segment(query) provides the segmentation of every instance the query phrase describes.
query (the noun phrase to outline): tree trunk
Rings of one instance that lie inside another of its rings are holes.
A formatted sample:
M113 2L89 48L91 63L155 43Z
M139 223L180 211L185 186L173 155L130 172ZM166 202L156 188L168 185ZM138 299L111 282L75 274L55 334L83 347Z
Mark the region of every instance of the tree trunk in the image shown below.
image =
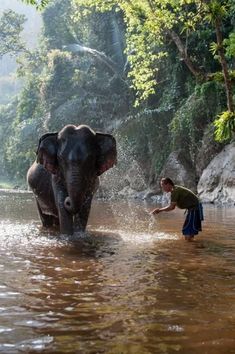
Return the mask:
M196 78L197 80L201 81L205 81L207 80L207 76L203 71L196 67L194 65L191 60L190 56L188 55L187 50L185 46L177 33L173 30L166 27L165 30L168 36L172 39L180 53L181 57L184 61L188 68L191 72ZM151 0L147 0L147 2L149 6L153 13L154 15L155 11L154 5Z
M223 74L224 78L225 87L227 100L227 105L228 111L233 112L234 112L234 108L232 90L232 84L229 75L228 67L226 59L223 45L223 41L221 29L221 21L220 19L216 19L215 23L216 35L217 39L218 51L219 56Z
M194 66L194 65L191 60L189 54L188 56L187 51L183 43L177 33L172 30L168 29L167 32L167 33L173 41L178 49L181 56L187 66L191 72L197 79L205 81L207 79L207 75L201 70Z

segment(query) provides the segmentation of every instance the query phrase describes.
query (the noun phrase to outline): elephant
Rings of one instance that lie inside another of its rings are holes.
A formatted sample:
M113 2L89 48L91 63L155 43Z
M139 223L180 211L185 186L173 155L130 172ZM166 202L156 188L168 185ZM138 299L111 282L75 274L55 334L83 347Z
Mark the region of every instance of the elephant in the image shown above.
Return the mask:
M117 163L117 159L116 140L111 134L96 132L86 125L65 125L61 131L54 133L45 133L39 140L36 160L29 169L27 173L27 181L35 196L39 216L44 227L59 226L61 234L72 235L74 232L85 231L90 211L92 199L99 183L99 176Z

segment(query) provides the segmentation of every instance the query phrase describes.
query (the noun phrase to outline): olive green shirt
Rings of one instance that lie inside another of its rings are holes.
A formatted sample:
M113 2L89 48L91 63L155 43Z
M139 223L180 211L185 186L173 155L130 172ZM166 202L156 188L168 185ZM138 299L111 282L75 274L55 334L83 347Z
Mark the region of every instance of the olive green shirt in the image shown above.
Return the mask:
M177 207L178 207L181 209L188 209L196 207L198 205L199 201L198 197L190 190L184 187L179 186L175 185L173 190L171 193L171 202L172 202L176 203Z

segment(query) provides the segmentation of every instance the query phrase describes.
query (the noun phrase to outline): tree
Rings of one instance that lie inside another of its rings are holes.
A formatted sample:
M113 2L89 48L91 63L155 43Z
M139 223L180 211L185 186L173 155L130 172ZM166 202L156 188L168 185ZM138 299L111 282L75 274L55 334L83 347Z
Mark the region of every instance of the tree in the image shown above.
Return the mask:
M221 64L224 82L227 100L227 111L221 113L215 121L215 125L216 129L215 134L216 140L221 141L231 139L235 131L235 117L233 97L233 89L232 85L231 74L230 75L226 55L226 40L223 39L222 26L223 28L223 20L228 16L228 12L230 9L229 5L229 1L223 2L216 0L208 1L210 2L204 0L204 4L206 12L208 13L207 17L210 23L215 27L216 37L217 43L212 43L211 47L214 53L218 53L218 59ZM230 40L232 40L232 36L230 36Z
M217 140L225 140L231 138L235 129L235 120L232 83L228 60L226 57L226 37L224 37L224 26L229 14L235 12L234 0L121 0L72 0L78 7L77 15L78 17L94 10L103 12L112 10L121 11L126 24L126 52L130 66L130 70L128 74L132 82L132 87L136 90L137 100L137 104L146 99L155 92L158 82L158 77L159 63L168 55L167 48L167 42L172 41L178 50L179 56L179 60L183 61L197 82L201 82L218 78L218 73L208 72L193 47L189 45L191 38L195 37L195 33L200 33L201 29L210 26L212 35L216 36L216 43L212 44L212 50L218 54L217 57L220 63L227 100L227 111L221 114L215 122ZM50 1L41 1L43 6ZM207 52L206 47L202 51ZM35 3L35 1L29 1L28 2ZM229 33L225 33L228 38Z
M23 29L23 25L27 18L23 15L18 14L11 10L7 10L3 12L3 13L0 19L0 59L3 55L8 54L14 55L25 50L25 46L20 37L20 35Z
M223 36L223 27L229 13L234 10L234 2L230 0L183 0L179 1L175 0L128 0L124 1L114 0L74 0L75 3L101 11L107 11L114 7L122 11L127 25L127 47L126 49L131 68L129 75L132 79L133 84L141 101L154 93L157 82L158 63L167 53L163 45L170 39L174 43L178 50L181 59L198 82L210 80L216 77L213 73L207 72L200 62L198 56L192 55L193 49L188 47L188 43L195 32L199 31L200 27L210 25L216 36L216 43L214 46L218 55L219 62L221 66L227 101L227 112L222 113L215 122L216 130L216 139L220 141L231 138L235 129L235 120L232 83L225 54L225 44ZM204 52L208 49L204 47Z
M212 0L206 5L208 13L208 18L210 22L214 25L215 29L217 42L216 45L216 49L218 53L219 59L222 69L224 80L226 90L227 102L227 107L230 112L234 112L234 105L232 95L232 83L229 74L228 66L227 61L225 55L225 49L223 41L223 37L222 30L223 20L227 15L227 9L225 5L221 4L221 1L216 0Z
M228 99L228 104L229 110L233 110L233 103L231 97L231 81L229 78L223 42L222 31L223 21L230 10L234 8L234 3L230 0L163 0L126 0L122 1L118 0L73 0L73 2L79 6L77 13L78 17L87 12L87 9L94 9L98 11L109 11L114 8L121 10L125 19L127 26L127 53L131 64L132 70L130 74L134 81L136 88L143 92L143 98L153 92L152 89L156 83L155 74L157 70L156 63L156 59L160 59L167 54L163 49L163 45L166 39L166 36L174 42L179 52L181 58L185 63L192 74L198 79L202 79L207 80L210 73L206 73L195 59L190 56L189 48L187 46L188 38L197 28L203 21L206 24L211 23L215 28L217 43L217 47L223 72ZM41 0L40 4L43 8L48 4L50 0ZM34 5L39 2L35 0L23 0ZM81 12L81 7L85 7L85 11ZM141 77L146 72L145 78Z
M112 62L109 58L115 58L115 63L120 63L116 59L116 53L112 45L113 34L110 30L110 24L113 19L112 14L106 14L94 13L80 21L75 18L71 4L71 0L57 0L50 3L44 10L42 15L43 21L43 30L39 47L32 51L28 50L17 58L18 68L17 73L23 80L23 87L16 99L10 106L9 113L5 110L0 111L0 120L5 120L4 115L8 114L8 122L0 131L0 137L4 142L1 149L3 157L0 161L0 167L4 165L10 176L24 177L26 171L33 159L38 136L48 130L58 130L67 123L76 124L80 121L85 124L92 125L101 130L112 118L116 119L118 115L122 117L128 102L128 88L119 77L114 77ZM70 54L68 45L76 41L76 48L80 49ZM9 129L9 134L3 139L5 126ZM108 52L107 57L102 52ZM83 43L80 47L77 43Z
M40 10L41 10L47 6L50 1L51 0L22 0L23 3L24 1L24 3L36 6L37 9Z

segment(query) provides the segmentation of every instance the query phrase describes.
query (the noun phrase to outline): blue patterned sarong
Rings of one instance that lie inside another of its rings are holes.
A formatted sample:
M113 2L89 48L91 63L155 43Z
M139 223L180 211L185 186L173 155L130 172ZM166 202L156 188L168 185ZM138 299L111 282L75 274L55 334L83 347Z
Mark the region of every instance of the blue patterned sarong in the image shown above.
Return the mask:
M203 213L203 208L201 203L199 203L197 207L189 209L188 208L186 218L185 220L182 231L183 235L188 236L193 235L197 235L199 231L202 231L201 221L204 220Z

